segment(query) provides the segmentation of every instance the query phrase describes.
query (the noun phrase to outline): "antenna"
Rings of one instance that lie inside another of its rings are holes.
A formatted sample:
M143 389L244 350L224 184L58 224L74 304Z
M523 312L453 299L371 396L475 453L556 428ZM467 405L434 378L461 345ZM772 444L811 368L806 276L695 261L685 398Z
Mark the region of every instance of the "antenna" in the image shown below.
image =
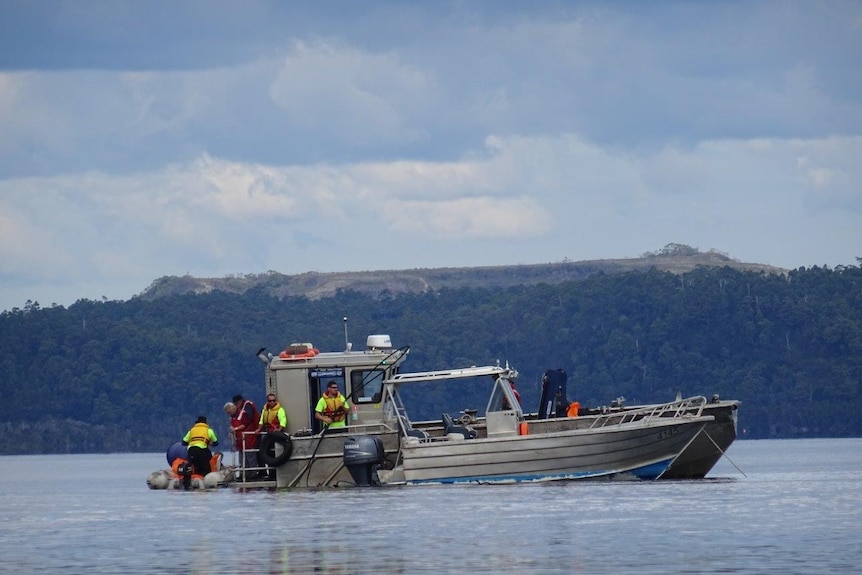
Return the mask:
M343 320L344 329L345 345L345 349L346 351L350 351L351 346L350 345L348 335L348 329L347 325L348 321L348 317L344 315Z

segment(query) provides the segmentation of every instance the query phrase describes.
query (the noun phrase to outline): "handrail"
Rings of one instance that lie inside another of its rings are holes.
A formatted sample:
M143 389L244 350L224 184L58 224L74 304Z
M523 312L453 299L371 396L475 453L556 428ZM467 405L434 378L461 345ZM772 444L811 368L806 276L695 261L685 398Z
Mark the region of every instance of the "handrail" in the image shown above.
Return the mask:
M619 426L636 422L646 425L656 418L696 418L702 416L703 410L707 403L705 396L694 396L672 402L628 410L622 410L598 415L591 425L589 429L602 428L615 425Z

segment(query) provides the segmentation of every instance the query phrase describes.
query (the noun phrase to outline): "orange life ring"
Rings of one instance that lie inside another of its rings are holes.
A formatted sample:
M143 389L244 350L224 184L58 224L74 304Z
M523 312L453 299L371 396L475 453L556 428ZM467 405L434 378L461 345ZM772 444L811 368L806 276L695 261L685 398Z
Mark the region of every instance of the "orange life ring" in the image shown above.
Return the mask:
M292 360L297 359L302 359L313 358L321 352L315 348L311 348L304 352L298 353L289 353L287 350L283 351L279 354L279 358L284 359Z

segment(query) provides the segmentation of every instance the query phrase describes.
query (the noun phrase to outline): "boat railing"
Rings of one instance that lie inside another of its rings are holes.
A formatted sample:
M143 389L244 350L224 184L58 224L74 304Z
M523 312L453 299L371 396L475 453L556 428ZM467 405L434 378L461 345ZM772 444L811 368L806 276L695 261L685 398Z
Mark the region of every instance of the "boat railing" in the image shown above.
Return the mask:
M258 454L259 450L257 447L245 447L247 443L247 437L256 435L257 431L243 431L241 433L243 440L241 444L242 448L238 451L234 451L235 464L235 468L237 472L236 482L241 483L248 483L254 481L261 481L256 476L259 473L265 473L268 468L265 466L246 466L246 461L245 454L250 453ZM254 478L251 477L251 474L255 474Z
M407 413L407 411L396 385L387 382L384 388L382 401L384 405L384 416L381 421L377 424L381 429L389 431L397 431L403 440L412 437L417 438L424 441L428 439L428 434L422 431L415 429ZM397 374L394 378L397 378L403 374Z
M708 400L703 396L694 396L689 398L682 399L663 404L652 405L634 409L605 413L597 416L591 425L590 429L629 424L635 422L646 425L656 418L694 418L701 417Z

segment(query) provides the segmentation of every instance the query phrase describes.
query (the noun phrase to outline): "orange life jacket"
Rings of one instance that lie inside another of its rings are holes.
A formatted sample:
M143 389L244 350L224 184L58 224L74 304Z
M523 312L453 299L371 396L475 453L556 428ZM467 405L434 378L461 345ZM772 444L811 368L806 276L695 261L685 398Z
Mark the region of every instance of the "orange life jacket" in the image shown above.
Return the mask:
M346 410L344 407L346 399L340 392L337 397L333 398L325 394L322 396L325 402L326 406L323 412L324 415L331 418L333 422L339 422L345 420Z
M266 431L271 431L281 426L279 415L279 411L284 411L277 401L271 408L268 403L262 413L261 420ZM285 424L286 422L286 416L285 418Z

